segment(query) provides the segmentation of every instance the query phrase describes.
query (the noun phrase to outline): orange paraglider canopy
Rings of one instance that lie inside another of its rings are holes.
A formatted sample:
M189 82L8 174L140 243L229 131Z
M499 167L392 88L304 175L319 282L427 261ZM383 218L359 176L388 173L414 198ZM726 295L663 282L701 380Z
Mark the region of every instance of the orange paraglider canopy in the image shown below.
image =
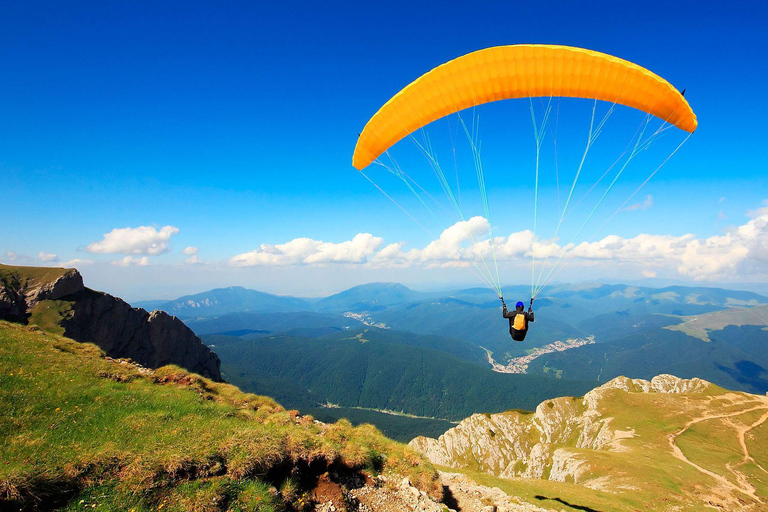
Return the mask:
M528 97L575 97L602 100L635 108L657 117L691 134L697 127L696 116L682 94L664 79L637 64L599 52L573 47L554 45L514 45L494 47L474 52L452 60L424 74L395 95L369 120L358 140L353 157L353 166L359 170L365 168L390 147L409 134L437 119L470 107L498 100Z

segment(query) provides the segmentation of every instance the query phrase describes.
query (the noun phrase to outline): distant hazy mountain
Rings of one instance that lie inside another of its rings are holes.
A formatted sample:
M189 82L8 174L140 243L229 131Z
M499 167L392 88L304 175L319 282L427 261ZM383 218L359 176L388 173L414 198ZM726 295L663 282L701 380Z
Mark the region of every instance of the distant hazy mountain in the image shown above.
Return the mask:
M182 297L166 303L159 308L168 313L182 318L209 317L238 312L279 312L302 311L311 309L308 303L302 299L265 293L238 286L221 288Z
M371 312L380 311L395 305L416 301L428 295L424 293L414 291L401 284L395 283L371 283L354 287L342 292L317 301L313 307L319 311L346 311L357 312L366 311Z
M768 298L754 293L715 288L672 286L658 289L617 284L585 283L550 286L534 302L536 318L524 343L511 342L497 295L483 287L426 293L414 291L397 283L370 283L324 298L313 300L277 296L237 287L210 291L169 302L165 310L182 317L198 335L224 333L247 339L280 336L291 338L318 339L367 326L385 327L392 330L390 348L381 352L384 367L390 359L387 351L394 353L414 335L459 339L479 352L481 347L489 350L496 363L506 365L514 358L526 357L538 348L569 339L594 340L592 344L539 356L527 362L527 373L573 380L604 382L618 375L649 378L660 373L673 373L685 377L702 377L720 385L752 392L761 392L768 382L765 340L768 332L727 320L739 310L741 315L762 311L760 305L768 305ZM700 324L711 331L712 344L666 328L686 321L690 329L701 329ZM528 305L530 288L526 286L506 286L503 293L510 307L520 299ZM454 352L455 357L477 364L476 360ZM694 324L688 317L703 319ZM242 373L253 378L246 367Z
M132 307L145 309L147 311L161 310L170 301L166 299L159 300L153 300L133 301L130 303Z

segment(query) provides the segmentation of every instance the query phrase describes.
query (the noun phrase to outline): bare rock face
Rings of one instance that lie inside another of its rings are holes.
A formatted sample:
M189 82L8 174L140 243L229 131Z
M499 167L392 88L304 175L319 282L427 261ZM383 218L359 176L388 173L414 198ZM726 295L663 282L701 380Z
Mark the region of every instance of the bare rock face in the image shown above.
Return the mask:
M95 343L111 357L129 358L147 367L154 368L170 364L175 364L191 371L218 381L222 380L220 372L220 360L185 324L178 319L160 311L147 312L140 308L134 308L120 299L104 293L85 289L73 296L72 314L61 322L67 336L78 341Z
M82 277L76 269L61 270L56 277L44 276L26 276L22 273L4 270L8 268L12 269L17 267L8 267L0 264L0 271L3 271L0 277L0 318L12 321L25 321L36 304L43 300L57 300L65 296L73 294L84 289Z
M27 323L33 308L45 300L61 300L69 303L69 311L62 317L60 325L64 328L64 335L81 342L92 342L104 350L108 356L116 358L129 358L146 367L155 368L170 364L174 364L214 380L221 381L220 360L183 322L160 311L149 313L139 308L133 308L121 299L86 288L78 271L74 269L55 271L56 270L0 266L0 319Z
M26 306L23 295L12 288L0 285L0 319L2 319L14 321L22 318L26 310Z
M582 449L622 451L621 441L634 436L634 431L615 429L612 425L613 418L604 416L599 404L605 395L617 389L631 393L702 393L711 385L702 379L683 379L670 375L659 375L650 381L619 377L587 393L583 398L567 397L556 398L539 404L534 414L512 411L496 414L474 414L436 439L421 437L414 438L409 444L436 464L457 468L473 467L500 477L542 478L554 481L584 483L590 472L589 464L578 452Z

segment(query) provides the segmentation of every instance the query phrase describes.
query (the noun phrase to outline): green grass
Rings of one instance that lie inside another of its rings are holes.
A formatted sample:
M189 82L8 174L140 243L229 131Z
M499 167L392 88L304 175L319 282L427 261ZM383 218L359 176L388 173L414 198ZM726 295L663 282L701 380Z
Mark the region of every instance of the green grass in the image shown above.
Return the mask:
M220 506L252 510L250 503L257 500L262 510L270 510L269 486L283 483L290 472L311 463L371 472L383 471L409 477L415 485L437 496L440 492L432 466L405 446L387 439L370 425L352 426L347 420L324 426L285 410L270 398L243 393L232 385L216 383L171 365L148 373L132 365L106 359L96 346L77 342L34 328L0 321L0 461L0 504L32 505L36 499L53 500L73 511L82 504L99 502L99 510L123 510L129 505L137 510L156 510L162 503L194 503L207 500Z
M44 330L54 334L63 335L65 330L61 324L61 320L69 315L72 310L72 301L54 300L43 300L34 306L29 317L29 323L38 326Z
M439 467L442 471L451 472L459 472L465 474L480 484L489 487L497 487L509 495L515 497L520 501L529 503L543 508L568 511L580 511L592 509L604 512L620 511L649 510L641 499L636 499L629 495L622 495L618 496L612 493L593 490L574 483L567 483L544 480L515 478L516 479L503 479L482 472L470 470L458 470L451 468Z
M44 284L54 281L60 277L71 271L71 269L67 269L52 267L36 267L14 266L0 264L0 283L7 284L15 282L24 285Z

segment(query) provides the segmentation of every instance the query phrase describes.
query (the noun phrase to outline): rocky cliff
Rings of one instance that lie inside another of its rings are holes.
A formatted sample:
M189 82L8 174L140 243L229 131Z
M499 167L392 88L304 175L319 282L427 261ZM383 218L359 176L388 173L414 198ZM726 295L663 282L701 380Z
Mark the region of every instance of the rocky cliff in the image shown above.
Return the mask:
M633 430L616 429L612 418L603 413L601 406L602 399L609 390L617 389L633 393L699 393L706 390L710 383L699 379L684 380L670 375L659 375L651 381L619 377L587 393L583 398L561 397L539 404L535 412L512 411L496 414L474 414L436 439L417 437L409 444L424 454L434 463L449 467L478 469L504 478L514 477L541 478L557 481L578 481L588 470L588 464L572 448L599 450L610 446L620 450L621 440L633 436Z
M640 502L646 510L701 509L705 506L727 510L768 510L768 485L764 476L768 471L762 461L768 460L768 397L726 390L698 378L683 379L670 375L659 375L649 381L619 377L590 391L583 397L560 397L541 403L534 412L510 411L498 414L475 414L436 439L417 437L409 445L428 457L433 463L463 470L477 470L505 479L520 477L569 483L609 493L619 502L626 499L628 510L637 509Z
M148 312L139 308L133 308L121 299L85 287L81 276L77 270L27 267L15 267L0 265L0 319L39 325L81 342L91 342L101 347L110 357L129 358L145 366L153 368L172 364L221 382L220 360L191 330L178 319L160 311Z

